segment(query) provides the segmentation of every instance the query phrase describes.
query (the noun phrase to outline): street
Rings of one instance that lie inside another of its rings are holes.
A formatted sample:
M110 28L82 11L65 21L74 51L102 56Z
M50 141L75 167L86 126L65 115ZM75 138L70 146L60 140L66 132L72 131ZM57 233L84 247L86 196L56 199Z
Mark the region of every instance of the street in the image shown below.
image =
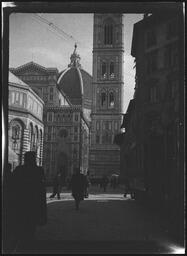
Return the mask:
M43 252L74 253L78 252L85 253L91 252L100 253L163 253L171 252L171 245L172 243L167 235L167 231L162 223L155 214L150 212L129 197L124 198L122 193L112 193L111 191L103 193L98 193L90 194L88 198L81 202L80 210L76 212L73 198L70 192L61 193L61 199L48 199L48 224L37 229L37 250ZM50 193L46 195L49 197Z

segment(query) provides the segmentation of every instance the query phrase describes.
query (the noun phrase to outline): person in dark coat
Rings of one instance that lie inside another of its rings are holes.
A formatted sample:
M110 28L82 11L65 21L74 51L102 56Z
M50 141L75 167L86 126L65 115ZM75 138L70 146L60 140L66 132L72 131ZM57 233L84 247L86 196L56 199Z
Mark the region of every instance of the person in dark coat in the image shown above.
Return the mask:
M75 201L76 210L79 210L79 205L82 200L84 200L85 184L85 179L84 175L80 173L80 169L78 168L77 168L72 176L71 181L72 196L74 197Z
M104 192L106 192L106 190L109 180L107 176L105 175L103 175L101 181L102 187Z
M24 158L24 165L21 165L15 168L13 172L13 195L15 204L14 207L14 235L18 238L17 249L19 250L26 249L30 248L35 237L35 231L37 226L46 224L47 220L46 194L45 185L45 179L44 172L43 168L36 165L36 155L34 151L30 151L25 153Z
M87 198L88 198L89 194L88 190L91 183L90 184L89 173L88 173L84 175L85 181L85 188L84 197Z
M53 186L53 192L50 196L50 198L54 198L57 194L57 198L60 199L60 194L62 186L62 175L60 171L58 171L54 179Z

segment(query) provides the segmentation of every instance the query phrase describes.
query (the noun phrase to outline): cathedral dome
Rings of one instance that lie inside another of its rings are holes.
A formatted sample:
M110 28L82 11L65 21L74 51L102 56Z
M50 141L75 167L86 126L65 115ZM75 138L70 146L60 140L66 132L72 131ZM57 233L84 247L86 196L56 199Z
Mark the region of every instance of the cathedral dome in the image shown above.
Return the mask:
M77 53L76 51L77 45L75 45L75 48L73 53L70 58L71 62L68 66L68 68L60 73L58 79L57 84L59 89L65 93L68 98L73 105L83 105L84 107L91 108L92 90L92 76L82 69L80 62L80 57Z

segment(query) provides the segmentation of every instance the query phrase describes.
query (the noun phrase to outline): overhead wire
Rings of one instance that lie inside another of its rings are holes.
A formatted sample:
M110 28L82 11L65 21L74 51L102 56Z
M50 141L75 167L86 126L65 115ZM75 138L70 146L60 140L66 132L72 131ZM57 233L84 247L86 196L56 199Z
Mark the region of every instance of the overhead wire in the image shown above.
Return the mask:
M46 27L47 29L48 30L58 37L67 41L69 40L65 37L63 37L63 35L53 32L55 31L53 30L49 27ZM38 19L35 19L35 21L39 23L40 24L41 24ZM35 17L34 16L34 18L35 18Z
M56 32L62 36L63 36L63 39L67 39L67 38L72 40L76 43L79 44L81 43L77 40L71 35L67 33L62 29L58 27L52 22L44 18L37 14L32 15L40 21L46 24L51 28L56 31ZM50 31L52 31L51 29Z

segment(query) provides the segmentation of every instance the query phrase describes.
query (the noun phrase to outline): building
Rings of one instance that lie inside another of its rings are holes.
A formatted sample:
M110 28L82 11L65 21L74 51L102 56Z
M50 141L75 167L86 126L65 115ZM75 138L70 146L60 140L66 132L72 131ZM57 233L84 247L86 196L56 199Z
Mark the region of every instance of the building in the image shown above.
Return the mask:
M116 140L121 149L121 173L123 179L129 179L133 188L136 192L136 197L152 202L157 209L162 209L167 218L172 233L181 238L183 236L184 218L184 131L184 84L183 27L182 15L176 12L165 14L154 14L146 17L134 25L131 55L135 57L136 65L136 83L134 97L130 102L128 107L127 112L124 116L122 126L125 130L125 133L119 134Z
M123 51L124 53L123 44L123 14L94 14L94 24L93 47L93 92L92 90L93 99L91 119L91 141L90 154L89 169L92 176L100 177L104 174L109 175L113 173L119 172L120 156L119 148L113 143L115 135L119 133L122 119L123 91Z
M11 71L21 79L27 82L34 91L43 99L44 103L43 122L44 120L44 149L43 166L45 170L48 182L52 180L58 170L62 171L64 180L73 173L74 168L79 167L84 172L88 171L89 148L90 118L92 100L91 95L92 77L80 66L80 57L77 52L77 46L75 45L74 51L70 58L71 62L66 69L60 72L55 68L46 68L33 62L31 62L17 68L11 68Z
M13 170L18 164L22 164L24 160L24 152L31 150L36 151L37 155L37 163L42 166L43 154L43 137L44 133L43 116L43 107L44 103L42 99L29 87L29 85L20 80L20 79L10 72L9 73L9 97L8 120L8 157L8 161L12 164Z

